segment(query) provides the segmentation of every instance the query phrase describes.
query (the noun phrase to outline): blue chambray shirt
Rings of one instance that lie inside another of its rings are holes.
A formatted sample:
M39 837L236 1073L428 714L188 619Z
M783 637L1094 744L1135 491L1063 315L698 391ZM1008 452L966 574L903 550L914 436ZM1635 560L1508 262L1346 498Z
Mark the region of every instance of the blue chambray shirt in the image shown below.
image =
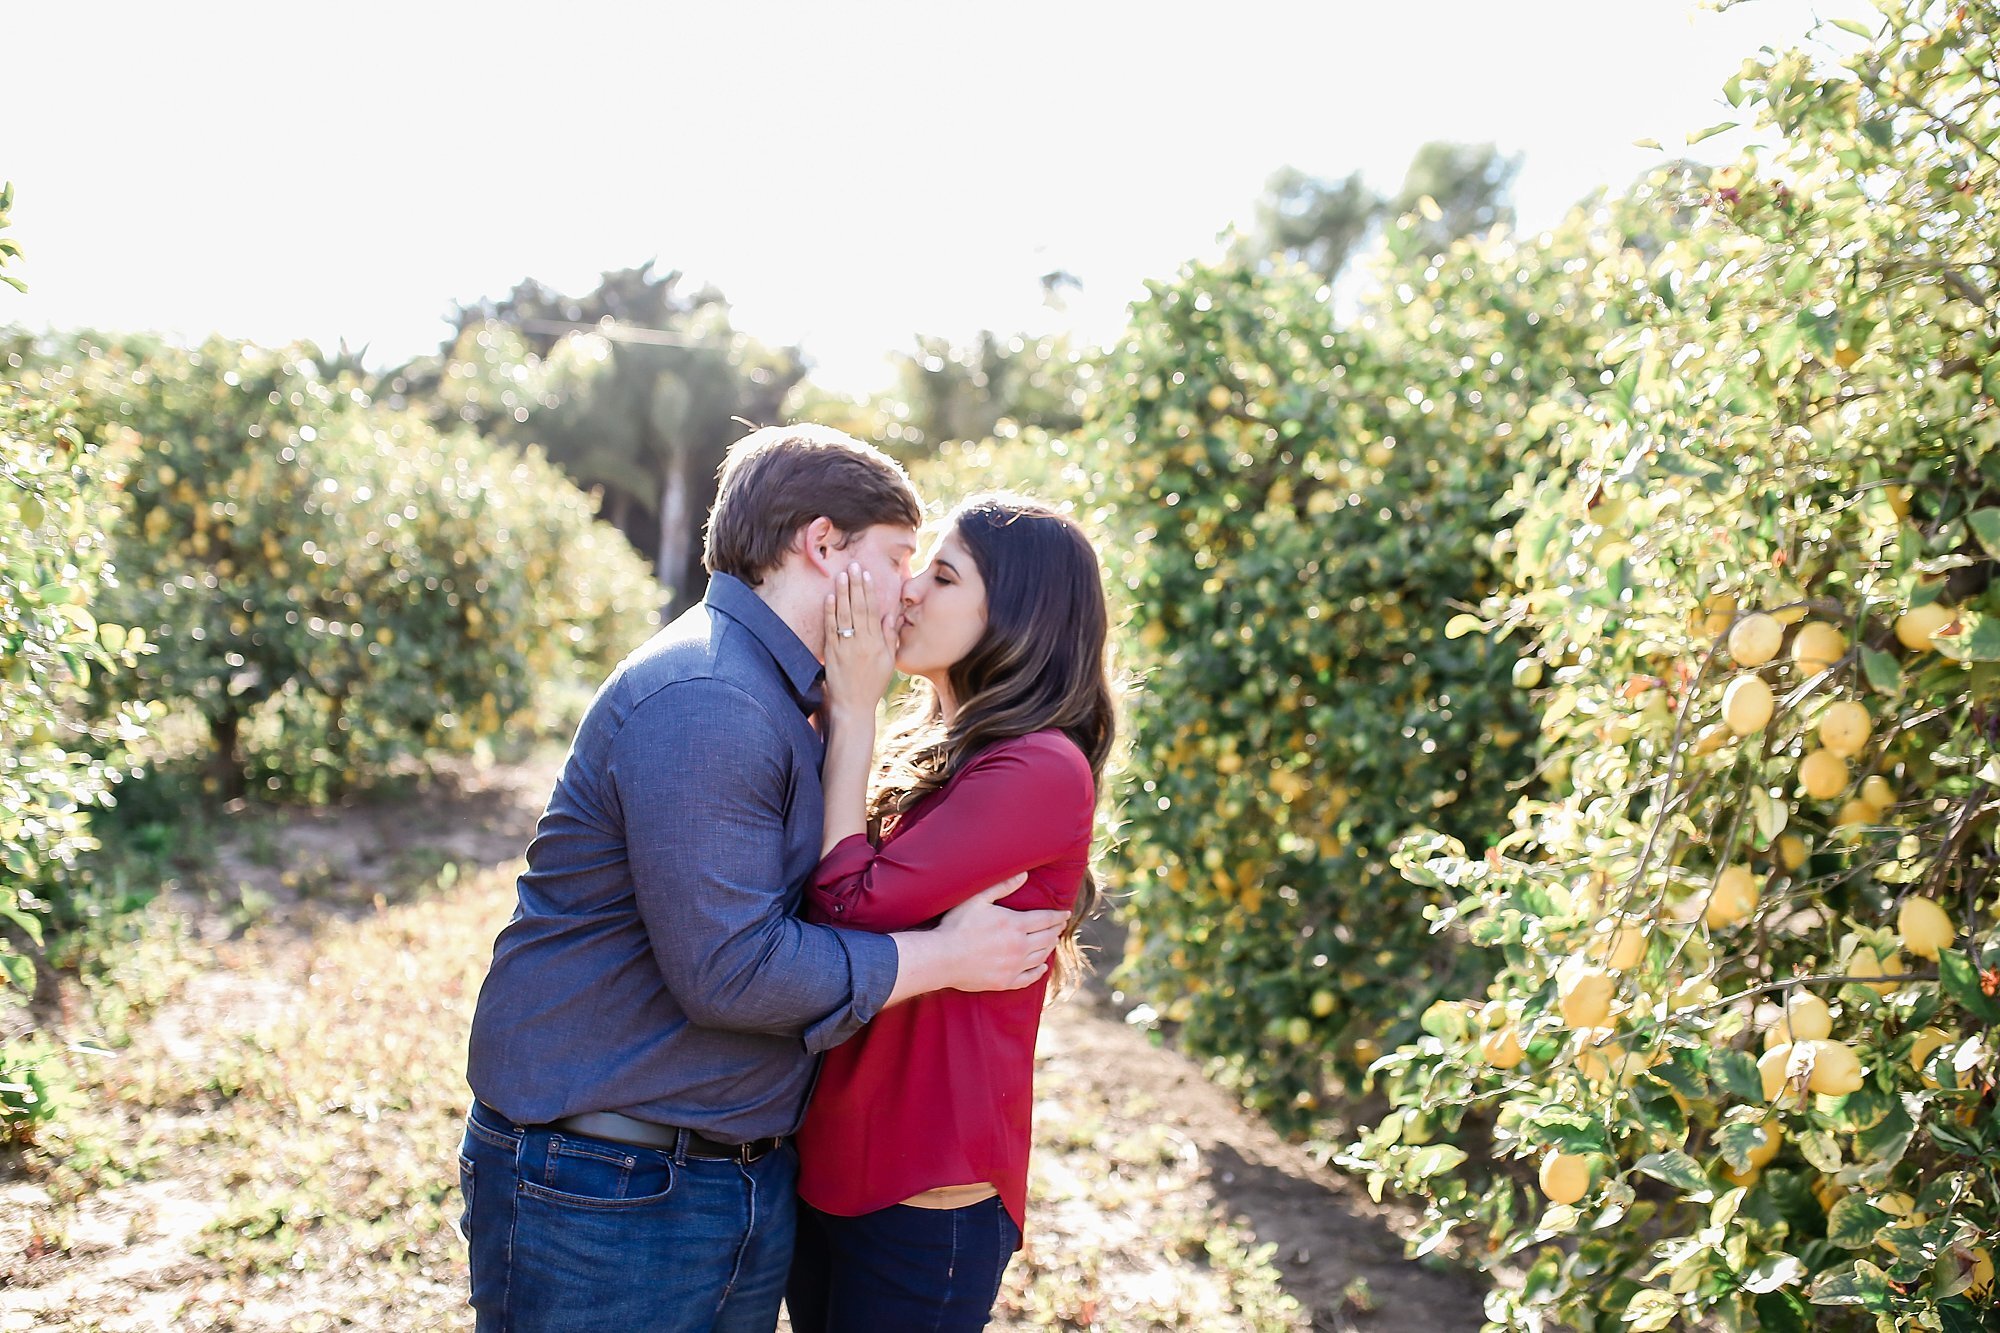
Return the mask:
M822 829L821 740L808 719L819 702L820 663L793 631L741 580L717 573L703 598L624 661L600 689L579 728L518 880L518 907L499 937L472 1024L467 1078L476 1096L517 1123L535 1124L586 1111L616 1111L734 1143L794 1131L802 1116L818 1053L848 1038L885 1003L897 977L896 947L886 936L808 925L794 916L806 882L818 863Z

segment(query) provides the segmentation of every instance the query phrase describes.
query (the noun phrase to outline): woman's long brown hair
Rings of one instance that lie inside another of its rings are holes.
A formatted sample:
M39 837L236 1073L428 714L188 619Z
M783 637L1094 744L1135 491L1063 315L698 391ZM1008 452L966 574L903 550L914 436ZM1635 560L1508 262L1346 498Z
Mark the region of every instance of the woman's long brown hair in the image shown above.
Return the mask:
M1011 495L991 494L972 497L954 511L949 523L976 563L985 586L987 625L979 640L947 673L958 711L947 727L937 694L927 681L914 682L910 700L891 727L873 785L869 816L876 830L948 782L972 757L994 743L1051 728L1062 730L1085 755L1097 791L1115 738L1115 701L1106 661L1108 610L1096 554L1083 530L1073 520L1037 502ZM1100 900L1094 874L1087 870L1056 952L1055 977L1059 988L1072 985L1086 970L1076 932Z

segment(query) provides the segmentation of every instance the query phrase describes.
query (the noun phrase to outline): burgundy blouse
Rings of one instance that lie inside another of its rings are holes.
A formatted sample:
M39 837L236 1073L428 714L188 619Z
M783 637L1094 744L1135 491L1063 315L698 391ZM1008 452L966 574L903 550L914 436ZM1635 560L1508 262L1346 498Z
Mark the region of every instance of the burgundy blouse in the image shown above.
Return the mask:
M935 1187L982 1182L993 1184L1017 1226L1024 1226L1035 1043L1048 982L987 994L935 991L883 1010L860 1033L827 1053L797 1141L801 1159L800 1197L824 1212L850 1217L890 1206ZM993 744L969 760L944 787L910 810L875 847L861 834L842 840L823 858L807 894L806 916L815 922L879 933L923 927L974 894L1023 870L1028 880L1003 903L1020 909L1072 907L1087 868L1096 793L1087 759L1065 734L1047 730Z

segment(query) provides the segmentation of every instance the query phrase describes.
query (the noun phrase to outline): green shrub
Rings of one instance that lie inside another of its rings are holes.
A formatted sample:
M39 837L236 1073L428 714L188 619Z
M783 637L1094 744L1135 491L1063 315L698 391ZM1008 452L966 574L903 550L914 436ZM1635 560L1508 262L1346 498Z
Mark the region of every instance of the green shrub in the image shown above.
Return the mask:
M93 676L127 668L146 647L143 637L100 615L112 574L106 563L101 519L112 499L106 461L74 427L68 384L27 372L18 354L0 368L0 977L17 992L34 994L48 908L65 894L65 880L79 853L95 846L90 825L92 810L108 803L125 761L120 747L140 734L145 709L128 703L95 727L86 721L85 691ZM0 1049L0 1143L26 1137L54 1110L35 1067L48 1053L38 1044L16 1044ZM4 231L12 190L0 188L0 231ZM0 239L0 265L13 256L12 243Z

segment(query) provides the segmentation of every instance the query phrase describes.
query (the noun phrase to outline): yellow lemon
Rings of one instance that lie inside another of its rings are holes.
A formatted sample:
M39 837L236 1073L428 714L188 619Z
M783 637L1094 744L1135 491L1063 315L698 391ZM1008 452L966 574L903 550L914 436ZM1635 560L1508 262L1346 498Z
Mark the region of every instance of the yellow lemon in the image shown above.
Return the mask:
M1933 1054L1940 1048L1953 1039L1952 1035L1937 1027L1928 1027L1919 1031L1912 1044L1909 1059L1912 1069L1920 1072Z
M1538 1172L1538 1178L1542 1191L1551 1202L1559 1204L1572 1204L1584 1197L1589 1188L1591 1171L1588 1160L1584 1156L1557 1152L1545 1158Z
M1874 823L1882 812L1859 798L1843 802L1836 815L1834 822L1835 827L1844 830Z
M1857 1090L1864 1084L1859 1058L1851 1048L1837 1041L1821 1040L1813 1043L1814 1059L1808 1083L1811 1092L1828 1095L1843 1095Z
M1762 728L1769 722L1775 707L1775 699L1768 685L1758 676L1741 676L1732 681L1723 694L1722 705L1725 725L1738 736L1748 735Z
M1900 1218L1908 1217L1913 1209L1915 1201L1909 1193L1898 1191L1889 1191L1871 1200L1872 1205L1889 1215Z
M1208 403L1212 410L1219 412L1226 410L1232 403L1232 394L1228 388L1220 384L1210 387L1207 397Z
M1711 724L1701 729L1692 744L1692 752L1698 756L1710 754L1717 750L1729 739L1731 734L1727 728L1720 724Z
M1857 798L1879 816L1894 806L1897 798L1894 788L1881 775L1870 775L1863 780Z
M1622 1086L1630 1086L1643 1066L1629 1055L1619 1042L1611 1041L1601 1045L1587 1046L1578 1051L1576 1062L1579 1072L1591 1082L1617 1082Z
M1525 1057L1525 1052L1519 1041L1517 1031L1509 1026L1484 1034L1479 1044L1480 1055L1489 1064L1500 1069L1511 1069L1520 1064Z
M1326 1017L1331 1014L1335 1006L1335 996L1329 991L1323 989L1314 992L1310 999L1310 1010L1315 1017Z
M1789 1080L1792 1044L1783 1042L1768 1049L1756 1062L1762 1084L1763 1095L1766 1101L1776 1101L1784 1090Z
M1839 755L1828 749L1816 749L1805 756L1799 765L1798 775L1801 786L1809 797L1818 800L1828 800L1838 795L1847 788L1849 777L1848 764Z
M1748 1166L1753 1169L1761 1168L1775 1158L1781 1147L1782 1141L1782 1132L1779 1126L1775 1123L1759 1126L1763 1136L1761 1141L1747 1152Z
M1635 966L1646 956L1647 936L1644 926L1636 924L1618 925L1600 944L1605 966L1611 970L1625 970Z
M1776 655L1783 638L1783 627L1773 616L1762 613L1752 613L1738 621L1730 630L1727 643L1730 655L1741 666L1755 668L1770 662Z
M1956 611L1937 602L1924 606L1914 608L1898 616L1894 624L1895 636L1904 646L1913 650L1931 649L1935 635L1956 618Z
M1948 913L1935 900L1914 895L1904 900L1897 917L1897 932L1904 947L1914 954L1929 959L1936 959L1941 951L1949 947L1955 935L1955 927Z
M1819 740L1826 750L1843 758L1852 757L1864 747L1872 731L1872 722L1866 707L1857 701L1847 700L1832 704L1823 716L1818 729Z
M1880 957L1871 950L1865 947L1856 951L1846 968L1849 975L1859 978L1902 974L1904 967L1900 954L1894 951L1885 956ZM1886 995L1896 990L1901 983L1893 982L1864 982L1879 995Z
M1743 920L1755 909L1760 897L1759 887L1753 874L1747 866L1733 864L1721 872L1704 908L1704 921L1711 929L1721 929Z
M1818 996L1802 991L1795 991L1786 1004L1781 1026L1793 1040L1816 1040L1828 1038L1831 1032L1831 1016L1829 1007Z
M1803 839L1793 834L1783 834L1778 841L1777 852L1779 863L1788 871L1797 870L1808 858L1808 848Z
M1692 625L1697 634L1711 640L1727 634L1738 608L1738 600L1731 594L1712 594L1704 598L1700 608L1692 617Z
M1560 991L1560 1011L1566 1025L1572 1028L1594 1028L1604 1026L1608 1019L1615 986L1613 978L1606 972L1592 967L1575 971L1562 985Z
M1848 646L1845 637L1839 629L1825 622L1811 621L1801 625L1794 637L1791 653L1795 665L1803 675L1816 675L1834 665L1844 657Z
M1976 1299L1984 1300L1992 1288L1995 1278L1995 1266L1991 1255L1985 1247L1979 1247L1974 1250L1974 1276L1969 1291Z

